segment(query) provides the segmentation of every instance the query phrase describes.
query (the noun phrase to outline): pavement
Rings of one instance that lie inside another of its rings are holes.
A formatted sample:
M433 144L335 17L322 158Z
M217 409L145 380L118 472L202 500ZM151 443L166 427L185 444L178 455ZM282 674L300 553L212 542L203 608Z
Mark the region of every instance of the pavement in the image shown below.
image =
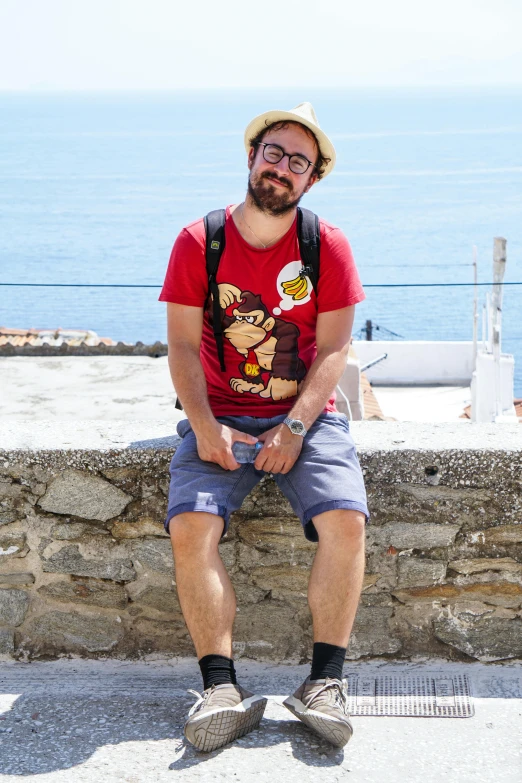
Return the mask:
M384 415L400 421L435 422L455 422L466 423L466 419L459 419L466 407L471 404L471 390L469 386L443 385L389 386L373 385L372 390Z
M73 420L77 419L98 420L151 420L173 418L177 420L181 413L174 408L176 398L169 372L167 357L153 358L146 356L71 356L67 357L0 357L0 403L3 415L11 420Z
M167 356L156 358L146 356L82 356L28 357L17 356L13 357L0 357L0 404L3 414L12 421L73 420L159 420L169 418L176 422L183 414L174 408L176 396L169 373ZM385 416L401 421L470 423L459 418L472 397L469 387L447 386L374 386L373 391Z
M283 698L297 687L308 673L308 666L271 665L242 660L236 664L241 684L270 698L260 728L242 739L206 755L184 743L182 728L186 713L195 700L186 688L202 688L195 659L179 659L133 662L128 661L63 659L55 661L26 663L0 662L0 781L37 781L41 783L162 783L166 781L240 781L301 782L404 783L493 783L519 783L522 779L522 668L514 664L451 663L438 660L349 662L344 673L371 676L394 673L416 675L435 671L449 676L467 674L471 682L475 715L469 718L353 716L354 736L345 749L337 750L315 736L281 705Z

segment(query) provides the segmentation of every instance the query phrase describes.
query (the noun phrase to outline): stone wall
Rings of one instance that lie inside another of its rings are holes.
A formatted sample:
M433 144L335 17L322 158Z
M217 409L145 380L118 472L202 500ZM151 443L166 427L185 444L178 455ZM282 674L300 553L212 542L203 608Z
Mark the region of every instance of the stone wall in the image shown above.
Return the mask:
M193 648L184 624L176 594L170 542L162 527L168 489L168 464L178 438L170 437L174 424L81 422L76 423L2 424L0 439L0 653L22 659L63 655L134 657L149 655L193 655ZM347 658L435 656L456 660L522 659L522 427L470 424L427 426L357 421L352 426L367 484L372 520L367 529L367 560L364 587ZM236 514L220 550L239 596L235 635L236 655L282 661L305 661L311 653L311 630L306 598L307 581L316 546L306 541L290 508L270 477L265 477Z

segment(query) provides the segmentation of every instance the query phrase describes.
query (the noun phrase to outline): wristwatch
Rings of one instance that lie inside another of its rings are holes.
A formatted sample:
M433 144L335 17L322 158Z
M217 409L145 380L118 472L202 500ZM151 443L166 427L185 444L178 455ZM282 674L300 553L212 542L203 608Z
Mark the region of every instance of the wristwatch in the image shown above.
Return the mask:
M288 417L282 422L287 425L292 433L296 435L299 435L303 437L308 433L302 421Z

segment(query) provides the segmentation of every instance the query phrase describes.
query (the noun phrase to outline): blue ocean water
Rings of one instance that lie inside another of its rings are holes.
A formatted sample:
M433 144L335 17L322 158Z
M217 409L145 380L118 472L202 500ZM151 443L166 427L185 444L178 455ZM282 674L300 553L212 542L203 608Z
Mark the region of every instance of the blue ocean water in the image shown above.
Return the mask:
M271 107L288 108L303 100L312 100L322 126L335 143L339 161L333 174L313 188L302 203L343 228L352 245L368 299L357 308L356 334L367 319L407 339L472 339L472 287L372 287L421 283L469 283L473 281L472 246L477 247L480 282L491 281L493 237L504 236L508 241L507 281L522 281L522 93L510 91L322 92L300 90L282 92L74 93L0 94L0 282L161 284L173 242L181 227L211 209L243 199L247 181L242 130L253 116ZM165 340L165 306L157 302L159 289L0 288L0 324L15 327L83 327L125 342ZM522 396L522 286L505 286L503 309L503 350L515 354L517 366L516 394ZM480 305L488 289L480 288Z

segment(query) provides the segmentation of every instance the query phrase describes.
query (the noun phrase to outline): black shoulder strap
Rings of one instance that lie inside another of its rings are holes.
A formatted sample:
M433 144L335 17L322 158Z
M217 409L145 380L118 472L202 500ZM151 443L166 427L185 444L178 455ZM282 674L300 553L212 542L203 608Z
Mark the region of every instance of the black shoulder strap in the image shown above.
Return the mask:
M307 273L317 296L317 286L319 278L320 244L320 229L318 216L308 209L297 207L297 229L300 252L304 268L303 272Z
M225 227L226 213L225 209L213 210L205 216L204 220L206 236L206 266L209 288L209 292L212 296L213 302L213 330L216 342L221 371L226 371L224 353L220 303L219 302L219 292L216 277L220 260L225 247Z
M221 370L225 371L223 340L221 318L221 309L219 303L219 293L216 278L219 262L225 246L225 233L224 229L226 216L226 210L220 209L211 212L204 217L204 222L206 237L206 268L209 287L208 296L213 295L213 329L217 347ZM179 410L183 409L178 397L174 407Z

